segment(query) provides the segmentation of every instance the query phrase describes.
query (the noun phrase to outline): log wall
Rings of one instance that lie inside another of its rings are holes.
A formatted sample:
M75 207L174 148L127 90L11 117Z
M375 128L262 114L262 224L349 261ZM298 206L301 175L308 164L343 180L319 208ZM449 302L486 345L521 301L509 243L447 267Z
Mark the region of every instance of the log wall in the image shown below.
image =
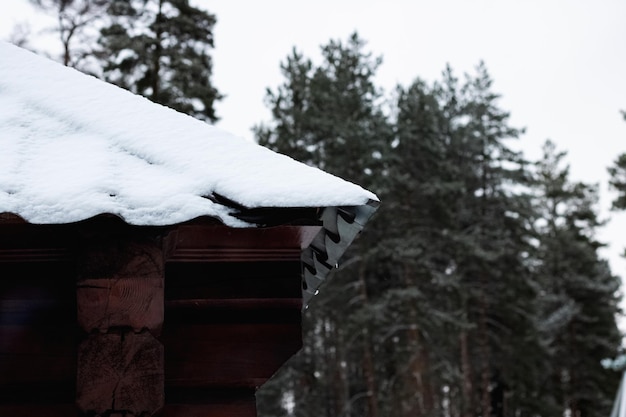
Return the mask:
M23 223L0 224L0 416L22 417L120 416L255 417L255 391L301 348L301 276L300 253L317 231L306 227L281 227L269 229L231 229L217 224L190 224L174 228L137 228L113 219L97 219L72 225L36 226Z

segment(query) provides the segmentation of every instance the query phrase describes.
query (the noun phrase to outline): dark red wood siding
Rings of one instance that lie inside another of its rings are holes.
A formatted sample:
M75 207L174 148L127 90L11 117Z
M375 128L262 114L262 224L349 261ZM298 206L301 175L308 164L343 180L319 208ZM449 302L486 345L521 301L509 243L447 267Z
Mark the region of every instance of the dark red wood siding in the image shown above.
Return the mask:
M77 393L86 382L79 377L81 387L77 387L78 360L88 361L93 352L79 353L92 337L81 326L109 334L107 328L96 321L77 316L77 279L85 285L79 292L99 285L95 276L81 281L80 277L90 264L104 261L97 255L119 258L123 255L112 253L110 244L85 256L85 243L104 238L125 252L149 236L162 243L165 281L162 305L164 315L163 328L151 331L164 349L165 406L157 415L170 417L255 416L254 393L280 366L301 348L301 276L300 253L318 231L320 227L288 226L264 229L233 229L207 221L167 228L144 228L129 226L118 220L102 218L70 225L38 226L14 221L0 224L0 416L21 416L64 417L81 415L75 405ZM152 315L136 318L135 333L154 327ZM119 292L148 291L140 285L137 290L120 285ZM87 303L79 311L91 308L102 311L102 306ZM105 312L113 328L116 315ZM78 295L81 302L97 296L89 292L88 297Z

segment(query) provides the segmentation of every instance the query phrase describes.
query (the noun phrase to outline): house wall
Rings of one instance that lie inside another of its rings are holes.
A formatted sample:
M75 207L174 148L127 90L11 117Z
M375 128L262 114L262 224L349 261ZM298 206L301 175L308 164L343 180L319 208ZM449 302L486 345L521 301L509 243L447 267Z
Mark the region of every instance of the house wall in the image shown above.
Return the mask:
M78 416L99 401L85 397L85 387L107 372L96 372L107 367L84 363L103 360L100 346L132 343L128 369L136 368L128 378L141 377L141 370L160 361L151 358L140 367L142 349L158 357L158 349L145 332L150 332L164 351L162 365L164 406L156 416L255 416L254 392L290 357L301 348L301 276L300 255L303 233L300 227L281 227L269 229L232 229L208 222L176 228L137 228L113 219L96 219L74 225L36 226L18 222L0 225L0 416ZM146 240L157 242L163 258L162 325L156 325L150 313L125 327L125 318L115 319L116 308L106 314L107 326L85 317L84 310L105 299L108 308L128 296L128 288L137 288L138 299L156 285L146 285L145 277L126 275L132 286L120 286L120 268L136 268L142 258L115 253L120 248L137 248L136 241L145 244ZM97 273L107 269L107 256L123 266L111 269L111 278ZM119 415L138 415L120 397L116 404L126 404ZM87 289L96 288L87 298L80 295L81 286L76 283L88 282ZM117 281L100 297L101 284L109 278ZM112 415L114 403L108 409L96 411L103 415ZM91 395L98 398L98 390L92 388ZM133 280L143 280L142 284L136 287ZM110 396L104 383L102 391ZM119 291L109 290L117 284ZM103 267L91 268L100 262Z

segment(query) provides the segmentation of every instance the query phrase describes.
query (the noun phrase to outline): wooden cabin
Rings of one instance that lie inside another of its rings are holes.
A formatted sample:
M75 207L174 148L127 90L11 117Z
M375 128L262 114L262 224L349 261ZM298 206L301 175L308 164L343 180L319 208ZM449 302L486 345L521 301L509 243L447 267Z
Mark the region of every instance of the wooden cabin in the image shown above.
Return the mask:
M301 312L379 205L376 196L367 190L105 83L8 44L0 42L0 416L21 417L122 416L255 417L255 391L301 348Z

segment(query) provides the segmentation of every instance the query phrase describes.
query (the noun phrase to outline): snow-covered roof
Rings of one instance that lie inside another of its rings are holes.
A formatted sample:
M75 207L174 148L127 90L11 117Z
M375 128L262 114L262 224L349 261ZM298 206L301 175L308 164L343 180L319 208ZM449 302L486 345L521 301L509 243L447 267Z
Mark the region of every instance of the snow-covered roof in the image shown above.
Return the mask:
M250 225L233 214L233 209L221 197L247 208L273 207L279 208L361 206L378 200L374 194L356 185L272 151L122 89L7 43L0 42L0 213L13 213L32 223L51 224L75 222L103 214L114 214L135 225L166 225L179 223L202 216L213 216L231 227Z

